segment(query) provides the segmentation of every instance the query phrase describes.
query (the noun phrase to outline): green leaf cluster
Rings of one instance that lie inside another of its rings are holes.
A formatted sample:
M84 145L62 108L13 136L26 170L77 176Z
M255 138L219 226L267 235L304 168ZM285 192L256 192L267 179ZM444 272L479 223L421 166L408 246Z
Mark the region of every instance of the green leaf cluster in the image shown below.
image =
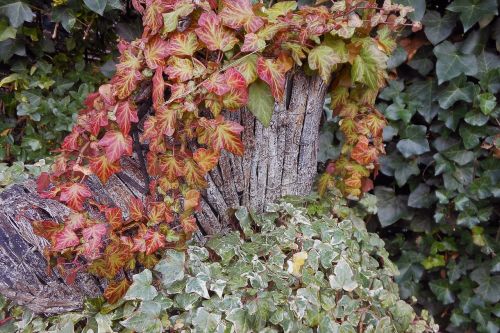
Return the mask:
M321 200L315 197L291 199L268 207L266 214L256 215L240 207L236 213L242 232L233 232L212 238L202 247L192 244L185 253L169 249L153 270L145 270L133 276L133 283L121 302L111 306L98 299L88 300L85 312L49 318L40 322L38 318L18 316L8 324L12 331L29 326L30 332L159 332L164 331L185 332L356 332L362 326L364 332L437 332L438 328L425 310L418 316L409 304L399 299L397 285L392 278L399 272L391 261L380 237L367 231L364 222L360 217L375 206L374 200L364 200L362 209L352 210L341 197L332 194L328 200Z
M455 0L437 11L433 1L427 1L428 8L423 17L423 31L430 44L420 47L413 57L404 61L397 69L399 76L381 94L379 107L390 122L384 133L388 155L381 159L381 173L386 177L375 182L375 193L378 198L378 218L382 226L381 237L387 239L392 256L396 258L401 275L397 277L403 298L416 297L421 305L428 308L433 303L432 312L449 332L463 332L469 329L478 332L498 332L500 328L498 305L500 299L498 255L498 233L500 186L499 140L500 130L497 95L500 88L500 58L498 54L498 6L496 1ZM410 34L407 38L417 38Z

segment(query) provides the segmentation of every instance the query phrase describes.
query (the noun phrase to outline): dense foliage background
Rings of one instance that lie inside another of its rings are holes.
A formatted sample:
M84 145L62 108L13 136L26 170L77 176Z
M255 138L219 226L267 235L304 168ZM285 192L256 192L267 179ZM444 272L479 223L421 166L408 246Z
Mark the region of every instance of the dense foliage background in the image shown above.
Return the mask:
M395 260L400 272L397 278L401 298L409 300L417 307L428 309L445 330L453 332L498 332L500 325L500 263L497 254L499 250L500 157L500 113L496 97L500 84L500 60L498 56L500 41L500 21L497 17L498 3L494 0L463 0L445 1L399 0L417 9L410 17L423 23L423 30L415 33L406 30L390 62L395 77L379 97L379 107L390 123L383 132L388 155L381 159L381 168L375 182L374 194L378 200L376 218L369 219L368 227L385 241L391 258ZM69 130L85 96L114 71L114 48L117 34L131 40L138 32L136 16L128 3L116 1L53 1L9 2L0 6L0 161L0 186L22 179L29 170L36 174L45 167L43 161L25 168L23 162L31 163L48 156ZM337 120L328 109L324 128L321 156L322 161L337 158L343 138L339 133ZM375 197L367 196L363 202L374 202ZM214 316L203 313L207 321Z

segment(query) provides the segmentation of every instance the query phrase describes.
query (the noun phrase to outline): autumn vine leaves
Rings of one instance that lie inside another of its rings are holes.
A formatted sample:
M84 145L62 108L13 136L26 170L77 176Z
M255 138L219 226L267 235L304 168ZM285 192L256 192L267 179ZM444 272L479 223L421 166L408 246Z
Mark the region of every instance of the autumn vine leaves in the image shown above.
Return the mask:
M376 169L378 155L384 152L381 135L385 120L374 108L374 100L385 79L385 62L394 45L387 26L393 29L404 22L405 7L388 3L378 9L373 1L339 1L330 6L302 7L298 9L295 1L278 2L270 8L251 4L250 0L226 0L221 3L211 0L135 0L132 5L143 15L144 32L141 38L131 42L119 41L120 60L113 78L85 100L86 108L79 113L77 124L63 142L52 173L42 175L38 186L44 196L62 201L74 210L63 225L48 221L34 222L35 231L50 240L51 244L46 253L47 258L69 278L73 278L77 271L85 268L110 281L105 295L110 303L120 298L130 284L122 271L135 269L137 263L148 268L156 265L158 249L181 246L196 228L195 213L200 203L200 192L206 185L205 175L217 165L221 149L240 156L245 151L239 134L245 129L239 124L225 119L221 112L240 109L246 106L260 119L270 119L274 105L272 98L266 103L248 103L259 98L259 93L266 92L278 102L283 99L286 74L296 65L317 71L327 83L334 72L332 86L332 105L342 120L341 128L347 140L339 160L329 165L320 182L321 192L334 183L350 196L359 196L369 181L370 171ZM83 180L94 173L104 183L114 174L121 170L120 158L132 155L133 147L132 128L140 128L139 147L147 147L145 154L147 171L151 179L150 192L145 201L132 198L128 213L92 200L92 193ZM152 111L139 117L137 97L149 84L151 88ZM101 213L100 217L91 216L82 210L86 204L95 206Z

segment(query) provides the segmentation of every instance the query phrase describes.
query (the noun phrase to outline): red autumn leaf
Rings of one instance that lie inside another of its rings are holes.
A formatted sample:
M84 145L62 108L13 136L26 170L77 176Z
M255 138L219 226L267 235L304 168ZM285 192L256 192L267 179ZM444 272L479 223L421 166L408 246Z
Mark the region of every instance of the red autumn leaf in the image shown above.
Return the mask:
M221 117L217 118L218 124L215 128L211 136L213 147L216 151L223 149L227 150L232 153L239 156L243 155L244 149L243 143L240 138L240 134L244 129L241 125L237 123L232 121L228 121Z
M46 239L51 239L52 236L56 233L62 230L64 227L63 225L51 220L39 220L37 221L33 221L32 224L33 232L37 235Z
M190 209L195 209L199 206L200 202L200 192L196 190L191 189L184 194L184 210L187 211L192 210Z
M52 171L54 176L57 177L63 174L67 171L67 159L64 155L60 155L58 156L57 156L53 165L52 166Z
M160 167L164 174L169 180L174 181L179 177L185 175L185 164L179 156L175 156L171 154L163 154L160 158Z
M213 169L217 164L220 156L219 152L216 151L203 148L198 148L193 155L193 158L204 172L207 172Z
M107 276L113 277L117 275L121 268L123 268L131 258L130 248L126 245L116 240L110 243L106 248L104 252L104 258L107 270Z
M71 230L75 231L84 228L86 223L86 219L84 215L80 213L72 212L67 218L65 221L65 228L69 228Z
M99 92L99 96L102 100L107 106L110 106L115 104L115 98L113 94L112 87L112 85L108 83L109 84L104 84L100 86L98 90ZM94 106L95 108L95 103L97 99L95 100L94 101Z
M264 39L260 38L257 34L251 33L245 35L244 43L240 50L243 52L253 52L261 50L266 46L266 43Z
M101 155L101 156L90 158L90 167L92 171L97 175L104 185L112 175L118 173L121 169L119 161L113 163L108 159L106 155Z
M193 78L194 72L193 63L190 59L186 59L173 56L168 61L167 66L165 70L165 74L167 74L170 80L176 80L180 82L184 82L189 80Z
M139 121L136 108L131 102L127 100L128 101L119 102L117 106L116 116L116 120L118 124L120 129L125 136L129 133L131 126L132 121L135 123Z
M285 80L285 75L287 71L286 67L281 64L278 60L270 59L266 59L260 56L257 61L257 70L258 76L270 86L272 93L276 100L281 101L283 97L284 92Z
M141 58L132 53L131 49L125 49L120 58L120 62L116 66L116 73L111 82L113 84L113 88L115 96L120 99L124 99L128 97L135 89L139 81L142 80L142 75L140 71L142 64Z
M167 44L167 51L169 55L178 56L192 56L196 51L198 47L198 40L196 34L192 32L186 33L176 33L169 37Z
M362 185L361 189L364 193L368 192L374 188L374 186L373 181L369 178L363 178L362 181Z
M106 156L111 163L116 161L120 159L124 155L132 155L132 141L131 137L123 135L120 131L112 130L105 133L103 138L99 141L99 145L103 146L106 152Z
M106 109L101 109L103 110L93 110L91 113L87 114L88 118L87 126L92 135L97 136L99 133L101 128L107 126L108 124L108 115Z
M106 224L102 223L98 223L86 228L82 230L82 235L85 241L95 246L95 247L99 247L100 244L107 232L107 229Z
M161 203L154 203L149 205L148 220L149 220L148 225L151 224L155 225L160 223L160 222L164 221L165 211L165 205L162 201Z
M368 129L370 130L371 134L375 137L381 136L384 128L387 123L383 116L371 113L370 112L363 120L363 121Z
M205 172L198 166L194 160L190 158L186 158L184 161L185 176L184 176L186 181L188 185L197 188L204 188L207 184L205 178Z
M236 110L241 108L247 104L248 100L248 90L246 85L246 81L242 74L235 69L231 68L225 72L225 76L226 84L230 87L230 91L223 96L223 104L225 109L232 110Z
M52 250L57 251L61 251L67 248L79 245L80 244L80 240L79 238L74 231L68 228L64 228L64 229L58 232L54 233L51 239L52 241Z
M200 17L198 21L198 28L195 29L196 34L200 40L204 42L208 49L212 51L221 50L224 52L231 50L238 41L233 32L222 25L221 19L213 12L204 12Z
M142 200L138 198L130 198L129 208L129 212L130 218L133 221L141 221L144 217L144 206Z
M153 35L157 33L163 26L163 18L162 14L166 11L166 1L158 0L146 0L146 9L143 15L143 24L146 31Z
M67 203L69 207L80 212L83 208L83 201L87 198L91 196L92 194L86 185L79 183L74 183L70 185L66 185L61 188L60 200Z
M185 233L190 234L197 230L198 228L197 226L195 217L191 216L187 217L186 217L181 220L181 224Z
M351 153L351 157L357 162L362 165L366 165L376 161L378 156L377 151L374 147L369 145L369 141L367 137L361 136L358 141L358 142L353 149Z
M72 130L72 132L65 137L61 146L61 149L70 151L77 150L79 149L79 145L80 131L79 129L76 125Z
M108 284L105 290L103 295L107 301L108 303L113 304L119 301L126 293L130 285L130 283L126 278L119 281L113 281Z
M37 186L37 192L41 192L45 190L50 184L50 174L47 172L42 172L37 178L36 182Z
M157 128L161 133L168 136L172 136L174 134L177 114L175 109L170 105L163 105L156 111Z
M115 230L120 229L123 225L124 223L121 209L117 207L112 207L114 208L105 208L105 215L106 219L111 226L112 229Z
M153 77L152 82L153 89L152 90L152 95L153 109L158 110L160 106L164 105L165 82L163 76L163 71L164 67L162 66L158 66Z
M147 164L147 170L149 175L152 176L160 176L161 174L161 169L159 164L160 160L158 154L154 153L156 152L149 151L146 156Z
M242 27L249 33L255 32L263 26L264 22L260 17L256 16L252 9L252 5L250 0L223 0L223 4L224 6L220 14L220 16L225 25L229 27L234 29L238 29Z
M225 75L217 72L211 75L207 80L203 81L202 86L208 90L208 92L221 96L229 92L230 88L226 83L226 79Z
M169 52L168 43L162 39L158 36L153 36L148 42L145 47L144 52L144 56L147 64L150 69L155 69L159 66L164 66L167 56L168 58Z
M149 255L154 253L160 249L161 248L165 247L166 244L164 235L158 232L150 230L148 230L144 237L145 242L146 246L146 254Z

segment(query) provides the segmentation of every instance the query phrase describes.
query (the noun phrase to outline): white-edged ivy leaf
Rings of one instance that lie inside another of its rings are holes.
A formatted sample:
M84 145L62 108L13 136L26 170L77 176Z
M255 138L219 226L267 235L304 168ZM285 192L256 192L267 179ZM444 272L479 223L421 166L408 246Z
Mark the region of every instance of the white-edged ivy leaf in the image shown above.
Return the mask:
M85 5L91 10L96 13L102 16L104 13L105 8L108 3L108 0L84 0Z
M270 123L274 109L275 100L268 85L259 79L251 84L250 83L249 90L249 97L247 106L250 111L265 127L269 127Z
M353 279L354 275L351 268L345 259L341 258L337 263L334 269L334 275L329 276L329 282L331 287L336 290L340 290L342 289L349 292L353 290L358 287L358 283Z
M209 299L210 297L208 293L207 284L207 279L204 279L206 278L202 276L198 276L196 277L188 277L187 284L186 282L185 292L188 293L195 293L199 295L204 298Z
M192 322L197 332L202 333L206 333L217 332L217 327L221 320L221 315L208 312L204 307L199 307L196 311L193 316Z
M462 74L473 76L473 75L477 74L478 70L477 60L475 55L470 55L462 54L457 50L456 46L448 41L445 41L435 47L433 51L437 58L436 67L436 74L438 78L438 84L448 81Z
M235 331L239 333L240 332L245 333L250 332L252 331L251 327L251 319L246 310L242 309L233 309L227 314L226 319L232 323L233 323Z
M464 32L468 31L473 25L482 19L488 16L498 14L497 5L497 0L455 0L449 6L448 4L447 10L458 13L464 28Z
M374 192L378 199L377 202L378 217L382 227L386 227L396 222L401 219L408 219L412 217L412 212L408 208L407 204L408 196L396 196L394 191L392 188L377 186Z
M156 318L152 318L146 313L140 311L136 311L136 312L126 319L120 322L121 325L128 329L138 332L162 332L162 325L160 320Z
M452 291L448 282L449 281L443 280L434 280L429 283L429 286L431 290L439 301L443 304L450 304L454 303L455 299L455 297Z
M405 158L416 155L420 155L426 152L430 151L429 143L426 137L427 131L427 127L422 125L408 125L401 134L403 139L400 140L397 144L397 148L402 154Z
M133 275L133 282L125 294L124 299L129 300L137 300L147 301L152 300L156 297L158 293L154 286L152 286L152 274L150 270L146 269L138 274Z
M167 250L164 255L162 260L155 266L155 270L162 274L162 284L167 288L171 286L174 282L182 280L184 278L184 274L185 266L184 268L185 258L185 253L183 252L172 250Z
M424 31L427 38L435 45L439 43L445 39L451 34L453 30L456 25L456 16L451 13L446 13L442 18L438 11L427 11L422 21L424 27Z

